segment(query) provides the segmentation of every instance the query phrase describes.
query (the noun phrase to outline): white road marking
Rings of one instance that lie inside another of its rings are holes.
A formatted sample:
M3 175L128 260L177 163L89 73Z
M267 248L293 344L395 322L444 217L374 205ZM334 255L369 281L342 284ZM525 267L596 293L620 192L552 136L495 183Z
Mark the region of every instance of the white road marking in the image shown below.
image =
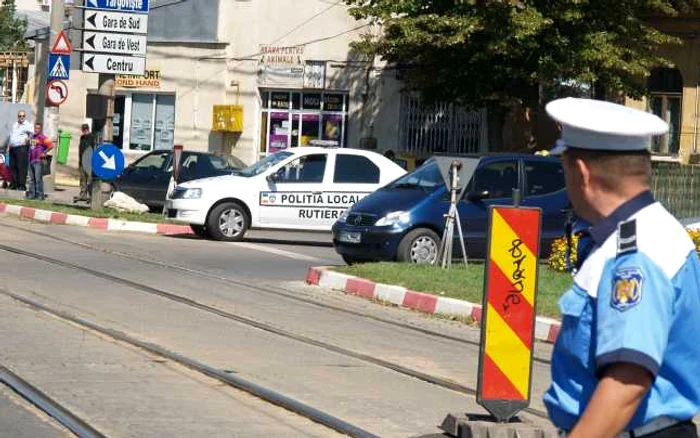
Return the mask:
M255 244L244 242L230 242L229 245L245 248L277 255L288 258L298 260L308 261L315 262L320 262L324 260L318 258L290 251L283 250L262 245Z

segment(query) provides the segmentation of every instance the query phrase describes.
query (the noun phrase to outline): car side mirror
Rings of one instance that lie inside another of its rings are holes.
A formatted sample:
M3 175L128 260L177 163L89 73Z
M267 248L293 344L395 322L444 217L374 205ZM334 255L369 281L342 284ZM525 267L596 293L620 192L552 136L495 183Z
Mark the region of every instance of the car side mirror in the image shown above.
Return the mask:
M279 175L275 172L274 172L267 175L266 180L269 182L274 183L278 181L279 179Z
M478 202L483 200L489 198L490 194L491 193L487 190L482 190L484 191L473 191L468 193L467 196L467 200L473 202Z

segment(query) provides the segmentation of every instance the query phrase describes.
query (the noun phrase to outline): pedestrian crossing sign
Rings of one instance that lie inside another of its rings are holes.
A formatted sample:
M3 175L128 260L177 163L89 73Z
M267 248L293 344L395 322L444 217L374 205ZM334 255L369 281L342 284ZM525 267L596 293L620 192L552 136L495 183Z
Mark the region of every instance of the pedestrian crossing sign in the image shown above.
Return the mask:
M55 80L65 80L69 79L70 63L70 55L57 54L49 53L48 71L47 78L48 81Z

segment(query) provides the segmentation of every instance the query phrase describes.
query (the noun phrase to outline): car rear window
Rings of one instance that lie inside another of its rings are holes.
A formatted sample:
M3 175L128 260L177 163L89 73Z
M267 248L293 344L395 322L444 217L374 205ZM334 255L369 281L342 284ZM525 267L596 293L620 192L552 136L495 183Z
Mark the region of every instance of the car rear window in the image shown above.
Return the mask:
M565 182L563 169L560 163L547 161L526 161L525 164L526 189L525 196L538 196L553 193L565 189Z
M334 172L334 183L377 184L380 180L380 170L373 162L364 156L337 153Z

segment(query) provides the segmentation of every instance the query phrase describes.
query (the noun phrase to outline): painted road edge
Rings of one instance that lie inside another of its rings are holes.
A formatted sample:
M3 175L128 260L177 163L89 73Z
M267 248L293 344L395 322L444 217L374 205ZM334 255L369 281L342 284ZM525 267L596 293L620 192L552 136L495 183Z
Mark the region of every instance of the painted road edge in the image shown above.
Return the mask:
M110 231L119 231L138 232L152 234L171 235L194 234L189 226L163 223L152 223L121 220L123 219L100 218L68 214L39 209L24 207L17 205L0 202L0 213L4 213L18 216L22 218L34 220L40 222L61 225L72 225L93 228Z
M469 317L478 322L482 320L482 309L481 305L461 300L412 291L403 287L377 283L357 277L332 271L326 267L310 267L305 280L309 284L342 291L348 293L382 301L430 314L445 314L458 316ZM560 322L554 319L543 317L536 317L535 338L543 342L554 343L560 329Z

